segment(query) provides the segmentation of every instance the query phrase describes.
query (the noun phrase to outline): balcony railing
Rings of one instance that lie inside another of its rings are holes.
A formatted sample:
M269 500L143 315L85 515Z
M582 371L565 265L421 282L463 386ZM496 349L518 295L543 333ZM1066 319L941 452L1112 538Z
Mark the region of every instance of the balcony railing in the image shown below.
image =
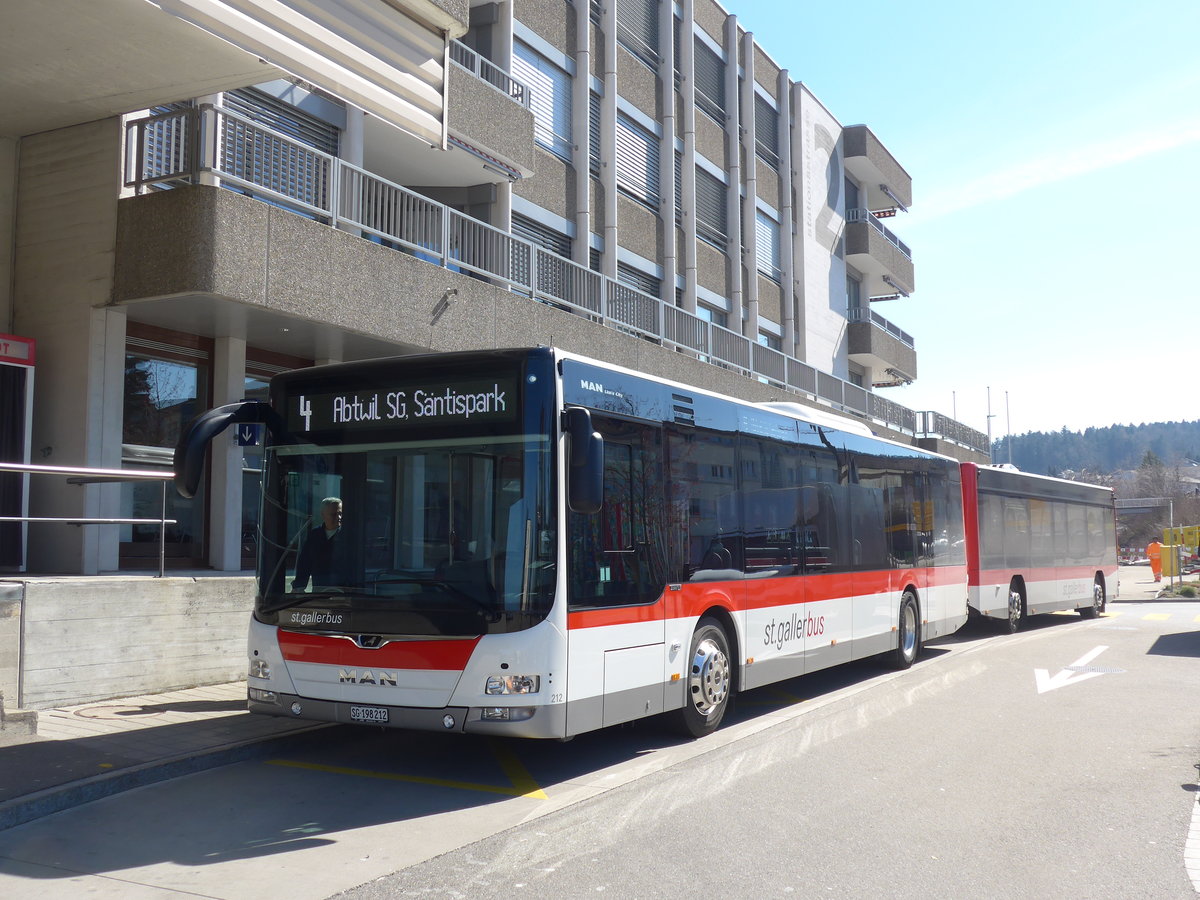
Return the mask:
M761 379L780 388L909 434L916 434L916 414L805 363L605 276L499 229L437 203L420 194L256 124L228 110L206 105L127 122L126 185L141 190L161 184L198 182L203 175L234 185L251 196L301 212L331 225L360 230L361 234L445 268L476 274L513 291L749 377ZM900 331L897 337L912 346L912 338Z
M942 438L973 449L990 454L987 436L940 413L929 411L917 413L918 419L916 432L918 436Z
M884 226L869 210L861 208L851 208L846 211L846 223L866 222L887 239L891 244L897 248L906 259L912 261L911 249L889 229Z
M529 88L496 65L459 41L451 41L451 60L473 74L478 78L528 108L531 100Z
M868 322L889 334L911 349L916 349L913 337L870 308L864 307L852 307L847 310L847 318L851 323Z

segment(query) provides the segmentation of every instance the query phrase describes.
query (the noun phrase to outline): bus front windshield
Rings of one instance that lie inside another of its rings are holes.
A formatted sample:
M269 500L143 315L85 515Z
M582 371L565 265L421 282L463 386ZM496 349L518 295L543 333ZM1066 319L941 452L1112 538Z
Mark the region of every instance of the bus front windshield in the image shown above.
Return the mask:
M264 475L264 510L256 616L271 624L357 634L408 635L473 635L526 628L545 617L553 600L555 537L552 524L550 449L545 436L514 435L321 447L308 444L275 447L269 452Z

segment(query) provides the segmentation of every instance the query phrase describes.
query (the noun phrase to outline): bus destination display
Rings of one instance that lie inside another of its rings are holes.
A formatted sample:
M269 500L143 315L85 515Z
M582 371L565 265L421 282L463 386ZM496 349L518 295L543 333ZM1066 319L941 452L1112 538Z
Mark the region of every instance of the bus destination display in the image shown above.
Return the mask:
M376 390L364 390L293 394L288 400L288 427L295 435L332 429L355 429L381 427L433 426L457 423L474 424L517 421L517 402L516 379L491 378L465 380L424 382L415 380L387 385Z

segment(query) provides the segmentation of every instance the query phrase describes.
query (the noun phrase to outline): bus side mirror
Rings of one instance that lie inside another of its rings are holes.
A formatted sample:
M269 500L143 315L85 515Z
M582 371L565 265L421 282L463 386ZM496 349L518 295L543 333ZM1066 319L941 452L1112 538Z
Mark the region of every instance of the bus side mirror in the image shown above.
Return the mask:
M210 442L231 424L252 423L264 423L277 443L283 442L285 435L282 419L266 404L256 400L245 400L209 410L195 417L182 431L174 453L174 483L179 494L186 498L193 498L202 475L206 451Z
M602 436L594 430L589 410L581 407L570 407L564 410L564 429L568 435L570 443L567 473L568 505L572 511L584 514L594 514L602 507L604 456Z

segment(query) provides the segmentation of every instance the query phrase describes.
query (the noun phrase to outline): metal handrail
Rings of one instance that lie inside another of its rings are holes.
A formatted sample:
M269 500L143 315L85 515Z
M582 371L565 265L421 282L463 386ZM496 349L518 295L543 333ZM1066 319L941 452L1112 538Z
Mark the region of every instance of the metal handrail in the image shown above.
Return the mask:
M517 79L493 62L458 40L453 40L451 44L451 60L491 87L528 109L530 105L530 91L527 85Z
M905 258L912 261L911 249L889 229L880 222L877 217L868 210L863 208L851 208L846 210L846 219L847 223L867 222L895 247L900 251Z
M60 517L20 517L0 516L0 522L43 523L54 523L78 525L113 525L122 524L159 526L159 568L157 578L165 575L165 534L167 525L176 524L178 520L166 518L167 482L173 478L173 473L150 470L114 469L52 466L10 463L0 463L0 472L23 474L66 476L68 483L75 484L132 482L139 481L161 481L160 515L159 519L137 518Z
M849 322L854 323L868 322L891 335L909 348L915 349L915 343L913 337L890 321L873 310L865 307L849 307L847 311L847 318Z

